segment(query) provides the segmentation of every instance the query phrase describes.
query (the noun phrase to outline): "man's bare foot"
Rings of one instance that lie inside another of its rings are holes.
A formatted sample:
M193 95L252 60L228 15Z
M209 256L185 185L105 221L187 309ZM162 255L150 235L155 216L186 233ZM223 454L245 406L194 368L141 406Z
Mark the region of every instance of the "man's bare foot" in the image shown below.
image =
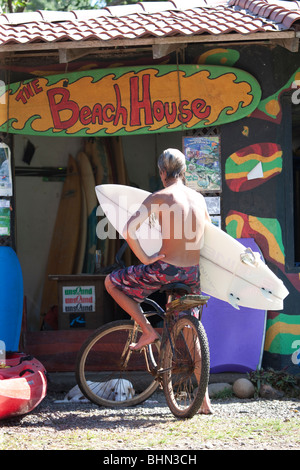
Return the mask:
M158 335L154 333L155 334L142 334L142 335L137 343L133 343L129 345L130 350L134 351L138 351L140 350L146 346L153 343L159 339Z
M198 412L200 414L211 414L213 413L209 397L208 392L207 390L201 406Z

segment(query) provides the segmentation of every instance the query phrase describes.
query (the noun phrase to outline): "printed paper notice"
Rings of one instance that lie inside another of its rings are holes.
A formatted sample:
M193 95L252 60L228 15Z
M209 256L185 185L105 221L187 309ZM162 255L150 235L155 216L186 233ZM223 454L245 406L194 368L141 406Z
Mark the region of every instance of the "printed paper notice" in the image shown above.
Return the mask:
M10 201L5 199L0 199L0 236L10 236Z
M80 312L95 312L95 286L63 286L62 290L63 296L63 312L67 313Z
M12 196L12 182L11 161L11 153L9 148L5 143L0 143L0 196Z

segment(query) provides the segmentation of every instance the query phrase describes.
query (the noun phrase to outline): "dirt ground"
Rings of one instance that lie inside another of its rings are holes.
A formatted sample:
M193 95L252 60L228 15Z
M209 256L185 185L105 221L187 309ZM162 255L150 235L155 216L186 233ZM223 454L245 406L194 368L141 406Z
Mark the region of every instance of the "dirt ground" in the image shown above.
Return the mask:
M151 456L154 451L171 451L171 455L198 455L199 450L295 450L300 448L300 399L263 400L259 399L244 400L232 398L226 400L212 399L213 415L197 415L189 420L179 420L174 417L167 406L162 392L158 391L143 404L130 408L102 408L90 403L81 403L61 402L64 398L64 394L50 391L40 405L30 413L24 416L0 422L0 449L5 450L99 450L105 453L103 459L108 455L112 458L118 450L118 456L143 450Z

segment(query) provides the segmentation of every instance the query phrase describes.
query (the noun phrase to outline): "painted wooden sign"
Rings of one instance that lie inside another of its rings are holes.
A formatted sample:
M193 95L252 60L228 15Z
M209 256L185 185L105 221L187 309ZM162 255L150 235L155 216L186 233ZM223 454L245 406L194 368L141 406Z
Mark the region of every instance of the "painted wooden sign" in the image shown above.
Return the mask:
M20 134L58 136L95 136L137 134L184 130L223 124L240 119L250 114L258 106L261 96L261 89L254 77L244 71L229 67L202 65L168 65L148 67L128 67L75 72L45 77L40 77L12 84L4 90L0 99L0 131Z

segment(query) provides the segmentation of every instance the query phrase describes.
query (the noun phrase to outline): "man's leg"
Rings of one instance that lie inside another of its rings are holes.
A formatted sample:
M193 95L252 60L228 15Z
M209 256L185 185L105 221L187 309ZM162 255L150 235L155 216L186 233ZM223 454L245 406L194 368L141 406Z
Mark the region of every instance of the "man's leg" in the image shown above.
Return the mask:
M105 280L105 287L108 292L122 309L126 311L138 324L142 330L142 335L139 340L138 343L130 345L130 349L134 350L138 350L145 346L154 342L159 337L151 325L142 313L139 303L129 297L125 294L113 284L109 276L107 276Z

